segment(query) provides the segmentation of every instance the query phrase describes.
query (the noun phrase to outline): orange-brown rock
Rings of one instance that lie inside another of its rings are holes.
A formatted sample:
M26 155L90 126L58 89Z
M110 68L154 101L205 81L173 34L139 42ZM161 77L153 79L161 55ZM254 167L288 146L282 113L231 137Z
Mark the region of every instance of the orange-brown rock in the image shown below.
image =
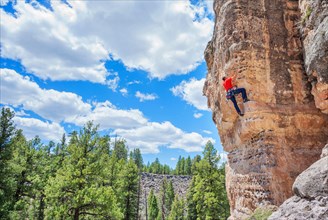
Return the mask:
M298 27L301 18L298 1L292 0L264 0L260 1L238 0L215 0L214 7L216 16L213 36L205 51L205 58L209 69L204 87L204 93L208 99L208 104L213 113L213 121L217 126L223 147L228 153L228 160L226 172L226 185L231 208L231 219L242 219L246 217L257 207L269 205L279 205L292 195L292 185L296 177L320 157L321 150L328 140L328 116L316 108L309 81L303 65L303 49ZM244 106L245 116L241 117L237 115L231 102L226 100L221 78L232 71L236 71L238 86L246 88L250 102L243 104L239 101L240 106Z

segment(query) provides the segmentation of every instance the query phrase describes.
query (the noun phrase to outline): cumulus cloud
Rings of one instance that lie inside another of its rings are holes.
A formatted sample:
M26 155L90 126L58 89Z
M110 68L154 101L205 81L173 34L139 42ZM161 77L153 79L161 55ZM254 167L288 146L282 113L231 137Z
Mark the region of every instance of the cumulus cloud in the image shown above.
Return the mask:
M141 81L140 81L134 80L136 81L128 82L128 85L141 84Z
M16 111L15 114L15 116L31 116L24 111L25 110L19 110L21 111Z
M29 139L35 138L36 133L42 140L46 140L50 141L51 140L57 142L61 139L62 136L65 132L64 128L57 123L44 122L38 119L32 118L14 117L13 120L17 127L18 128L23 130L24 131L24 135Z
M172 93L176 96L180 97L189 104L200 110L209 110L207 106L207 101L205 96L203 96L203 87L205 80L205 78L198 80L194 78L193 78L188 81L182 81L178 86L171 88Z
M139 97L139 101L142 102L147 101L154 100L158 98L156 94L144 94L139 91L137 91L135 95L138 99Z
M189 133L185 132L166 121L162 123L153 122L149 122L143 126L135 129L115 129L114 133L125 138L130 146L133 148L140 148L143 153L159 153L159 147L177 148L185 150L187 152L201 152L209 139L213 143L216 141L213 139L204 137L197 133L193 132Z
M126 139L129 147L134 148L139 147L143 153L158 153L160 147L175 148L183 149L188 152L198 152L202 150L208 140L215 142L212 138L205 137L195 132L186 132L176 127L170 122L153 122L148 120L139 109L119 109L109 101L101 102L90 102L93 104L84 103L81 97L74 93L43 89L36 83L26 76L25 77L10 69L1 69L1 104L17 107L23 110L29 110L48 120L53 122L44 122L38 119L30 118L15 117L15 121L19 127L23 129L28 137L30 138L37 134L41 137L47 140L58 140L65 131L59 124L59 122L64 122L82 126L87 122L91 120L96 124L100 124L100 130L110 130L114 133ZM19 115L25 115L24 111Z
M207 130L203 130L204 133L208 134L212 134L212 132Z
M125 88L123 88L119 90L120 92L123 96L127 96L128 94L128 90Z
M116 92L116 90L118 86L120 78L119 78L117 74L114 78L106 81L106 85L113 91Z
M203 50L212 33L213 23L202 11L205 5L192 6L189 1L80 1L68 0L67 3L54 0L50 2L53 10L49 10L33 1L33 5L24 1L16 1L14 7L17 12L15 17L1 9L1 38L2 56L21 61L28 71L43 79L60 80L87 80L105 84L109 74L104 65L106 60L112 59L119 60L129 69L139 69L147 71L150 77L162 79L171 74L184 74L195 68L203 59Z
M104 130L107 129L132 129L137 128L146 124L147 120L143 115L143 113L137 109L125 110L118 109L108 101L100 103L97 103L93 110L86 114L82 116L75 117L71 122L76 124L82 126L91 120L96 124L100 124L100 129Z
M8 4L9 0L0 0L0 6L4 6Z
M63 80L86 80L104 83L108 74L103 61L100 61L108 58L108 52L103 46L100 41L95 38L75 35L70 28L69 23L76 18L78 12L74 9L69 7L63 3L55 3L59 7L54 7L55 11L53 12L41 6L34 0L33 5L22 1L17 1L14 7L16 11L17 19L11 15L6 13L1 9L1 17L2 21L1 30L1 42L2 56L10 59L20 60L27 70L42 79Z
M221 164L227 162L228 160L228 154L225 152L221 152L223 153L219 153L220 158L220 162Z
M8 69L0 69L1 81L1 103L16 106L22 105L24 109L33 111L42 117L56 122L65 121L71 121L74 117L88 113L91 109L91 105L83 102L81 97L72 92L60 92L52 89L48 90L40 88L38 84L32 81L29 77L20 75L16 71Z
M198 119L199 118L203 116L203 114L201 113L194 113L193 116Z

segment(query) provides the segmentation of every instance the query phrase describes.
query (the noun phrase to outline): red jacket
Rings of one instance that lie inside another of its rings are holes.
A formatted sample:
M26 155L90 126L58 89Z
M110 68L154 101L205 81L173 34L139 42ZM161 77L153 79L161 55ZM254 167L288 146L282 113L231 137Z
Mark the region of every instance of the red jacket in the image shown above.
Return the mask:
M230 77L226 79L223 83L223 85L226 91L227 91L232 88L233 88L232 81L232 77Z

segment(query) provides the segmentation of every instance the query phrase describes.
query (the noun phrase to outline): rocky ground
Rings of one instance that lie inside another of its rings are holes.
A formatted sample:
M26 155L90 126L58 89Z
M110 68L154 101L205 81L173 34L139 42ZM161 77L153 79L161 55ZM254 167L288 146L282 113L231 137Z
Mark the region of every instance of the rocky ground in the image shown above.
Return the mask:
M294 183L293 188L294 195L283 203L276 212L273 213L269 218L269 220L324 220L328 219L328 143L322 152L321 159L316 162L307 169L297 177Z

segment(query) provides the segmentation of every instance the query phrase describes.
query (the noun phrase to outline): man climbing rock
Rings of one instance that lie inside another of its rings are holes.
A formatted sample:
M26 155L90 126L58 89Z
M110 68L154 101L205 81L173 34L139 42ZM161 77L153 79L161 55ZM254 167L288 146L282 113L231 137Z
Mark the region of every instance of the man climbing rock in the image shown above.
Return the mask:
M237 87L233 85L236 77L236 76L235 72L231 77L228 78L224 76L222 79L223 81L223 85L227 93L226 96L227 99L232 101L237 112L240 116L242 116L245 114L241 113L241 112L236 100L235 95L242 93L243 103L248 102L249 100L247 97L246 91L245 88L237 88Z

